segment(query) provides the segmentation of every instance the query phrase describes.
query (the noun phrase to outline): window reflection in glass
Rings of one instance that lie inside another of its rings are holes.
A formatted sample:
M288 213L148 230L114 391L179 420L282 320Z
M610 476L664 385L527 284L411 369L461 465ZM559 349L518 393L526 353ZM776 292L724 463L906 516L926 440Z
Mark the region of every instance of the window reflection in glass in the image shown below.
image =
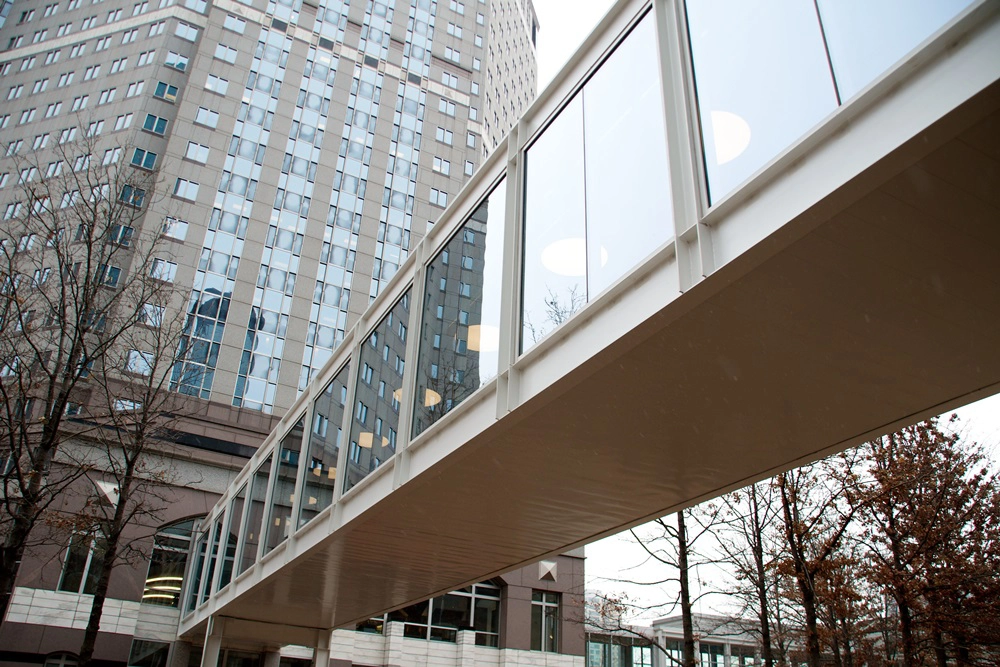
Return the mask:
M303 415L282 439L279 451L278 467L276 471L275 486L271 501L271 506L267 524L267 536L264 553L268 553L287 538L292 530L291 514L293 505L298 466L302 444L304 419Z
M583 93L586 173L587 262L588 296L592 299L637 265L646 256L673 236L672 214L662 98L653 17L647 14L587 83Z
M409 313L410 291L408 290L361 345L360 364L354 402L344 490L347 491L395 454L405 361L405 350Z
M688 0L686 6L710 198L715 203L799 138L836 108L837 101L814 3L797 0Z
M505 189L502 181L427 266L423 318L413 431L415 437L497 375L499 349L500 305L502 278L502 258L505 216Z
M586 234L585 227L583 125L581 96L577 95L525 153L525 171L524 254L522 296L522 351L526 351L586 303Z
M818 5L829 47L837 84L842 102L848 100L965 8L971 4L972 0L819 0Z
M203 572L205 564L208 537L207 532L201 532L197 539L195 549L196 558L191 573L191 585L187 594L186 611L189 612L194 610L198 601L198 594L200 590Z
M257 553L264 514L264 508L273 454L270 454L254 474L251 490L246 512L246 522L243 533L243 541L238 572L241 573L247 569L256 561Z
M349 365L345 365L328 385L316 401L313 412L313 423L310 437L302 503L300 507L299 526L304 525L324 509L332 504L337 472L337 465L342 435L342 428L347 392L346 384L349 373Z

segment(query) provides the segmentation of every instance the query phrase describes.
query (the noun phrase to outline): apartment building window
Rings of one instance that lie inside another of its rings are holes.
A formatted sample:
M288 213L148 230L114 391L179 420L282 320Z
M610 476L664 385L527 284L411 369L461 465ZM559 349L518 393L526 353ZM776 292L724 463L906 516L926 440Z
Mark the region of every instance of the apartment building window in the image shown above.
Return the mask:
M163 236L182 241L186 238L186 234L188 229L188 222L172 217L166 217L163 224L162 231Z
M209 147L193 142L188 142L185 158L204 164L207 162L210 151Z
M97 17L98 16L94 15L83 20L81 24L81 30L87 30L93 28L96 24Z
M180 21L175 28L175 35L185 40L193 42L197 40L198 34L198 30L196 27Z
M115 98L116 92L116 88L106 89L107 90L102 91L99 97L98 105L101 105L113 102Z
M74 125L74 127L63 129L60 133L59 144L63 144L71 142L75 140L77 132L77 129Z
M57 37L62 37L68 34L72 31L72 21L64 24L59 25L57 29Z
M439 111L444 114L453 117L456 115L456 104L453 102L442 97L439 101Z
M202 125L215 129L219 119L219 113L203 107L200 107L196 113L195 122Z
M110 148L105 151L102 161L102 166L108 166L118 162L122 151L121 147L113 147L115 148Z
M130 127L133 115L132 113L126 113L128 114L119 115L116 120L115 127L115 131L118 131L126 129ZM64 143L61 140L60 143Z
M142 376L149 376L152 370L155 359L153 353L133 349L129 351L126 361L125 368L126 372Z
M457 2L456 0L449 0L449 9L460 15L464 15L465 8L464 3Z
M166 118L159 117L153 114L147 114L147 115L143 124L143 129L162 136L166 130L168 122Z
M50 4L45 6L44 10L43 17L47 18L56 14L59 6L57 2L56 4Z
M133 9L132 16L136 16L140 15L144 13L148 10L148 1L144 1L134 5Z
M123 203L137 207L142 207L146 193L144 189L127 184L122 186L122 189L119 198Z
M453 144L453 132L449 130L445 130L444 128L438 127L436 130L436 140L450 146Z
M20 97L23 91L23 85L19 84L11 87L8 92L7 99L8 101L16 99Z
M157 85L154 91L154 97L162 99L166 101L173 102L176 100L178 89L176 86L170 85L164 82L157 82Z
M445 58L452 61L456 63L460 63L461 56L459 51L450 47L445 47Z
M197 197L199 187L198 183L177 177L173 193L175 196L194 201Z
M95 65L86 68L83 80L88 81L93 79L100 75L101 65Z
M133 43L137 39L138 33L138 29L136 28L123 32L122 37L121 43L122 45Z
M61 50L54 50L47 53L44 64L49 65L58 62L59 58L61 54Z
M112 23L117 21L121 19L123 9L120 8L109 11L106 23Z
M104 537L98 538L90 535L77 533L72 536L64 558L62 572L57 589L61 591L74 593L91 594L95 592L100 572L100 560L103 556L105 548Z
M462 38L463 32L462 28L453 23L449 22L447 28L447 33L452 36L459 38Z
M36 61L36 56L31 56L23 59L19 71L23 72L31 69L34 65Z
M245 20L229 14L224 21L224 28L237 33L243 35L245 31L246 24Z
M157 158L157 154L156 153L139 148L135 148L131 161L132 165L145 169L154 169Z
M80 111L86 108L89 100L89 95L85 95L74 98L72 105L72 112Z
M95 121L88 124L86 136L91 137L99 136L103 130L104 123L103 119L99 121Z
M182 71L186 70L189 60L187 57L169 50L165 63L165 66L173 68ZM140 65L142 64L140 55Z
M47 34L48 30L44 29L34 33L32 40L33 44L39 43L43 41L47 38Z
M558 651L558 633L560 598L560 594L551 592L537 590L532 592L531 625L531 650L554 652Z
M474 133L468 131L467 136L467 146L470 148L476 148L476 137Z
M206 80L205 87L206 89L221 95L226 95L228 90L229 80L210 74L209 74Z
M447 86L453 88L459 88L459 77L448 72L444 71L442 74L442 83Z
M433 159L433 171L446 175L450 175L450 162L439 157L435 156Z
M231 64L235 63L237 58L238 52L237 50L221 43L216 46L214 53L214 57Z
M153 37L162 34L165 28L165 21L160 21L150 25L148 37Z
M19 121L21 125L29 123L33 121L37 111L37 108L30 108L22 111Z
M144 303L139 315L139 321L147 326L151 328L161 328L166 307L148 303Z
M137 81L130 83L127 89L126 98L129 98L137 96L141 94L143 90L144 86L144 81Z
M432 188L430 192L430 203L435 206L446 207L448 194L446 192L437 190Z
M62 73L59 78L57 83L57 87L64 87L72 84L75 72L71 71Z
M464 172L466 176L472 176L474 172L474 163L471 161L466 161L465 164Z
M85 54L86 50L86 43L75 44L71 49L70 54L70 58L76 58L81 56Z
M175 278L177 269L177 264L160 258L154 258L150 273L152 278L166 282L173 282Z

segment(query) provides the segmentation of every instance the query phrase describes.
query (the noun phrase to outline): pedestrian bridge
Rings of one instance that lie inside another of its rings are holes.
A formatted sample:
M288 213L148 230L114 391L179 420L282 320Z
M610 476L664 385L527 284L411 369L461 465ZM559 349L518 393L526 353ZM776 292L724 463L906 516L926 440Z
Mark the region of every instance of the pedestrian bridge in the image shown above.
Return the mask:
M227 633L264 639L277 627L287 643L308 644L310 637L569 549L1000 390L1000 6L999 2L727 3L621 0L448 208L213 510L196 540L180 633L196 638L224 618Z

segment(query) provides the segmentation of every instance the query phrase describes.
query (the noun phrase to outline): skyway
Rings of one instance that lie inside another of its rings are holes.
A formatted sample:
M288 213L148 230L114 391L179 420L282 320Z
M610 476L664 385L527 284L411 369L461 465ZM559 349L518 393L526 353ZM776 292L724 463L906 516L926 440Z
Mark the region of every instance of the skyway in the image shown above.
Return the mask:
M926 3L897 16L877 2L852 11L842 3L802 3L802 16L778 12L778 3L733 3L751 10L709 14L703 2L621 0L454 201L216 506L197 538L181 624L182 634L201 635L210 619L230 619L227 629L262 638L273 625L291 642L465 585L609 534L998 391L1000 387L1000 130L1000 2Z

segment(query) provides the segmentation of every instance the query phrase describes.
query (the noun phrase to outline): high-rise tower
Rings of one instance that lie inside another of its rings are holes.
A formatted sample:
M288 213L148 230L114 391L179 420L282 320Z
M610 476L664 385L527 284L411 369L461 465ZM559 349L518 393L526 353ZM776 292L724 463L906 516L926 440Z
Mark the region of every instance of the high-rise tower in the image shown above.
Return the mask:
M171 240L166 275L191 296L187 307L186 362L173 373L172 389L226 405L282 414L452 197L535 95L535 18L530 0L423 0L290 2L65 0L16 3L2 32L0 141L5 158L47 150L74 129L94 136L96 149L121 148L116 157L139 169L157 169L156 197L149 197L143 226L161 227ZM0 158L0 202L4 207L17 196L14 161Z

